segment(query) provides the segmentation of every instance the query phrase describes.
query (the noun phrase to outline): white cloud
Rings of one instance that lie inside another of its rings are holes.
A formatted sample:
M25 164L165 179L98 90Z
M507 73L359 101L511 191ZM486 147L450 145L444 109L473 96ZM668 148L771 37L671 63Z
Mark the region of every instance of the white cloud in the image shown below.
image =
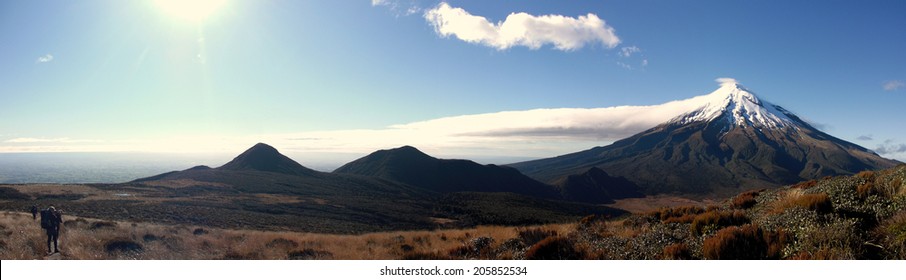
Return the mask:
M640 51L642 50L635 46L631 46L629 47L624 47L620 49L619 55L623 57L629 57L634 53L642 52Z
M906 83L903 82L898 80L890 80L892 81L888 81L883 84L883 89L886 91L895 91L905 86L906 86Z
M601 43L604 47L613 48L621 42L614 30L596 15L591 13L576 18L559 15L548 15L536 16L525 13L512 13L502 22L492 23L485 17L473 15L461 8L455 8L443 2L432 9L426 11L423 16L434 28L437 33L443 37L454 36L459 39L471 43L480 44L502 50L517 46L523 46L532 49L537 49L546 44L551 44L555 49L567 51L579 49L588 44Z
M738 82L736 79L732 78L718 78L714 80L722 86L733 85L738 84Z
M616 64L624 68L629 70L633 70L633 67L626 63L617 61Z
M646 66L648 65L648 61L649 60L646 59L642 60L641 64L642 66Z
M372 0L371 2L372 6L376 6L387 5L388 3L388 1L386 0Z
M54 58L55 57L51 54L47 54L38 58L37 57L36 63L46 63L52 61Z

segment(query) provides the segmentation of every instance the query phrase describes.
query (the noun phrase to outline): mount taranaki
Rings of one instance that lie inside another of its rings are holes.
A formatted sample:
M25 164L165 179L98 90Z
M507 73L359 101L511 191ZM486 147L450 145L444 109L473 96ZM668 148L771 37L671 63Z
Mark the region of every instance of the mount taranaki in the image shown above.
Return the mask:
M734 81L722 81L721 87L710 94L680 101L681 105L693 109L655 127L609 145L555 157L511 164L515 168L532 177L544 182L558 182L571 175L583 173L595 167L615 176L624 177L636 184L645 194L670 193L693 194L731 194L743 189L774 187L827 176L852 174L864 170L871 170L894 167L900 162L883 158L868 149L821 132L784 108L761 100L749 90Z

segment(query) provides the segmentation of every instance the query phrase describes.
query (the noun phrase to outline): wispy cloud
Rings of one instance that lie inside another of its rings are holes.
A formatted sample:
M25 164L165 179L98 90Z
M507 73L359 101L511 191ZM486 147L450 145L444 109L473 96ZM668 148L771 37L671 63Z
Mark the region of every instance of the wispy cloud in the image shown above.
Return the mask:
M630 46L628 47L624 47L620 49L619 55L623 57L628 57L632 56L632 54L640 52L642 50L635 46Z
M894 91L898 90L903 87L906 86L906 83L903 82L898 80L892 80L883 83L883 89L886 91Z
M865 141L869 141L874 140L872 135L861 135L856 138L858 140Z
M39 57L36 59L36 63L46 63L52 61L54 58L55 57L51 54L46 54L46 55Z
M407 16L421 12L423 10L419 4L418 0L410 0L406 1L402 0L372 0L371 5L376 7L379 6L387 7L391 11L398 15L403 15Z
M900 143L895 143L893 139L888 139L881 144L877 146L875 150L878 154L883 155L889 156L895 154L906 153L906 144Z
M4 141L6 143L92 143L101 142L98 140L76 139L72 139L67 137L61 138L15 138Z
M721 78L719 78L715 79L715 83L716 82L722 86L732 86L739 83L739 81L733 78L729 78L723 77Z
M473 15L462 8L451 7L445 1L435 7L426 11L423 16L434 28L436 33L444 37L454 36L463 41L488 46L502 51L519 45L532 49L538 49L544 45L551 44L556 49L566 51L579 49L588 44L599 43L608 48L615 48L620 42L619 37L615 34L615 30L595 14L590 13L584 16L570 17L559 15L546 15L536 16L521 12L509 14L504 21L494 23L485 17Z

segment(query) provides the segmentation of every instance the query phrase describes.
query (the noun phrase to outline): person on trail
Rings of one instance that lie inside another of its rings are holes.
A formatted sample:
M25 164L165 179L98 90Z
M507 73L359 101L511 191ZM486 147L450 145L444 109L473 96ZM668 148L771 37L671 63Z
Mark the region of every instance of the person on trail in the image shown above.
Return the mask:
M58 240L61 226L62 222L62 213L54 208L54 206L51 206L47 209L41 211L41 226L45 229L48 239L47 238L48 252L51 253L58 253ZM51 241L53 244L53 251L51 251Z
M33 215L33 220L35 220L37 219L38 209L37 205L33 205L30 210Z

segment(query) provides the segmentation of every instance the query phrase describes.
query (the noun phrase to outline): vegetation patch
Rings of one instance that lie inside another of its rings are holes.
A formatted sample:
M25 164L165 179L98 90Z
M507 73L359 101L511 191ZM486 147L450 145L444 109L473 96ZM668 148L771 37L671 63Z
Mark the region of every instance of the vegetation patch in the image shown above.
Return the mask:
M800 207L810 210L818 212L820 214L824 214L829 213L833 211L833 207L831 201L829 197L826 193L820 193L818 194L804 194L794 201L794 204Z
M774 232L766 231L755 225L749 224L741 226L732 226L721 230L709 238L705 239L702 249L703 256L707 259L711 259L720 260L724 259L747 260L770 259L780 259L782 250L789 238L784 232Z
M482 236L473 239L461 246L450 249L449 254L453 257L457 257L467 259L489 259L492 253L491 245L494 243L494 238L487 236Z
M293 251L287 254L287 259L294 260L306 260L325 259L329 259L334 255L329 252L311 249L304 249L302 250Z
M265 246L265 247L270 248L295 248L299 246L299 243L295 241L281 237L278 237L268 242Z
M526 229L518 231L518 238L525 244L529 246L533 245L549 237L558 235L556 231L552 230L547 230L539 228L534 228L532 229ZM580 221L580 225L582 224Z
M731 207L738 209L748 209L753 207L757 203L756 198L759 195L760 191L748 191L734 197L731 202Z
M142 245L131 240L125 239L117 239L106 242L104 246L107 253L137 253L143 251L143 247Z
M720 229L724 227L742 225L747 223L751 220L741 211L723 212L721 211L715 210L706 212L695 217L691 224L691 232L696 235L701 235L711 231Z
M678 222L687 220L691 220L695 216L699 214L704 213L706 209L696 206L681 206L683 207L669 208L664 208L654 211L647 213L646 216L648 216L659 221L662 221L666 223Z
M65 220L63 223L64 227L69 228L87 228L87 227L90 223L85 219L80 217L73 220Z
M7 187L0 187L0 200L29 200L32 198L29 195L22 193L18 190L13 188Z
M148 233L143 235L142 240L145 242L150 242L157 241L162 239L164 238L153 234Z
M883 221L877 229L875 233L884 249L884 257L891 259L897 259L902 260L906 259L906 211L902 211Z
M689 248L685 243L675 243L664 247L663 253L663 258L667 260L689 260L693 259L692 252Z
M525 254L525 259L530 260L570 260L583 259L587 256L585 253L577 249L573 241L565 237L557 236L551 236L530 247Z
M791 188L798 189L808 189L814 187L818 185L818 181L814 180L808 180L810 181L806 181L795 184L791 186Z
M98 221L90 223L90 224L88 228L91 230L98 230L106 228L114 228L118 225L114 222L108 221Z
M412 253L407 253L403 255L401 259L406 260L446 260L450 259L448 256L442 255L435 252L410 252Z

